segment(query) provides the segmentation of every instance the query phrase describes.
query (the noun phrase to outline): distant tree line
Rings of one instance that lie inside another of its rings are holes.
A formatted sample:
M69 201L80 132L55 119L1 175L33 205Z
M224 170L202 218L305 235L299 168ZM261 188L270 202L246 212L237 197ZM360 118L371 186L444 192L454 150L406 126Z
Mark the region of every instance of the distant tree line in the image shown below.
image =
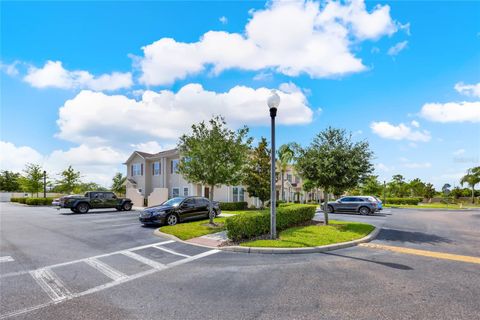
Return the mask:
M126 190L125 181L127 178L120 173L116 173L112 180L112 184L109 189L94 182L86 182L82 181L82 177L80 172L75 170L71 165L68 168L57 174L58 179L52 179L50 173L45 172L46 188L48 192L68 194L80 194L90 190L103 191L113 191L119 194L125 194ZM36 164L28 163L21 173L4 170L0 172L0 191L9 192L23 192L38 196L44 189L44 170L40 165Z

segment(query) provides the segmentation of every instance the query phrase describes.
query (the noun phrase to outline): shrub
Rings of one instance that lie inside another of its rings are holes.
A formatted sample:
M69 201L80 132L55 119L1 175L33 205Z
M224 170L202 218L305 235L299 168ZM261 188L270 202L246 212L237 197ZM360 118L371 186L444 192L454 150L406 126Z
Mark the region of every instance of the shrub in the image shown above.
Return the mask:
M248 203L246 202L220 202L219 205L221 210L227 211L231 211L244 210L248 209Z
M26 199L25 203L28 205L51 205L53 198L24 198Z
M20 198L16 198L12 197L10 200L10 202L14 202L21 203L25 204L27 198L22 197Z
M227 234L230 239L238 241L238 240L251 238L267 234L270 230L270 213L266 211L262 212L246 215L238 215L227 218L226 223ZM277 230L280 231L293 226L298 225L304 222L309 221L314 217L317 206L297 204L291 204L293 205L279 207L276 214Z
M395 204L414 205L419 205L417 204L423 201L423 198L386 198L384 202L386 204Z

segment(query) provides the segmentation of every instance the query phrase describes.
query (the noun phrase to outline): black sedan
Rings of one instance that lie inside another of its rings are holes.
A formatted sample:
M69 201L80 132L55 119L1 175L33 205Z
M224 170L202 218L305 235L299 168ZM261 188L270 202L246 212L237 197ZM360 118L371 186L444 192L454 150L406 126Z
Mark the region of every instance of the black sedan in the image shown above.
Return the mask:
M140 213L139 220L144 225L160 224L173 225L188 220L198 218L209 218L209 210L210 202L207 198L201 197L176 197L166 201L160 205L146 208ZM221 212L218 202L212 201L214 215L218 216Z

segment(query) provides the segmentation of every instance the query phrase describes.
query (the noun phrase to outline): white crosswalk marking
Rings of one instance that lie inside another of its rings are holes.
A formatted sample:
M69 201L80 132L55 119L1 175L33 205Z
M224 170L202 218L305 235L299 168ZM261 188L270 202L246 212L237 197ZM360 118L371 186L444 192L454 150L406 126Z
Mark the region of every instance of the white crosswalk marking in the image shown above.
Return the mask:
M4 257L0 257L0 263L5 262L11 262L15 260L10 256L2 256Z
M168 249L160 246L152 246L155 248L169 253L172 254L188 258L191 256L188 255L184 255L186 254L179 253L173 250Z
M41 269L35 270L30 273L34 279L53 301L56 302L69 298L71 295L70 291L68 290L59 278L55 274L52 270L44 268L46 269Z
M123 251L125 252L120 252L124 255L143 263L152 267L153 268L159 270L164 269L167 267L165 265L150 259L144 257L140 255L130 251Z
M127 277L128 276L110 266L97 259L93 258L92 258L85 260L86 263L94 268L98 270L108 277L115 281L117 281Z

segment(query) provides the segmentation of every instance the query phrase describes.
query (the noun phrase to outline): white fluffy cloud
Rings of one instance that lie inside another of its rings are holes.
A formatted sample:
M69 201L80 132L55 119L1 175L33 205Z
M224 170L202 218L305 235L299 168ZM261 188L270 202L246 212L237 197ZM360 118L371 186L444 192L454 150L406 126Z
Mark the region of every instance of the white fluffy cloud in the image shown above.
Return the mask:
M385 139L400 140L406 140L413 141L426 142L430 140L431 136L429 132L425 130L416 130L409 126L402 123L398 125L393 125L388 122L382 121L380 122L375 122L371 123L370 127L374 133Z
M476 123L480 122L480 100L475 102L459 102L437 103L428 103L423 106L420 112L421 116L429 121L445 123L450 122L471 122Z
M424 169L429 168L432 166L431 163L427 162L418 163L414 162L406 162L408 163L404 163L403 166L410 169Z
M0 168L3 170L20 171L24 169L25 162L30 162L37 163L43 161L43 156L38 152L32 148L27 146L23 146L17 147L13 143L2 141L0 141Z
M219 93L205 90L200 84L188 84L175 93L168 90L163 90L159 92L145 91L139 101L120 95L108 95L103 93L88 91L82 91L72 99L65 102L64 106L60 108L58 123L60 130L58 136L69 141L94 145L133 145L150 141L158 141L162 143L175 143L180 135L188 130L192 124L204 120L208 120L213 115L224 115L230 126L237 127L243 125L260 125L270 123L266 101L270 94L270 89L264 88L255 89L242 86L237 86L224 93ZM278 124L300 124L309 123L312 119L313 112L307 105L306 97L299 89L294 92L288 92L278 91L281 98L278 114Z
M182 79L205 70L208 66L212 66L213 73L217 74L227 69L237 69L252 70L271 69L289 76L296 76L303 73L315 78L335 76L366 70L361 60L352 53L351 46L365 40L375 40L383 36L393 34L398 28L390 15L390 7L386 5L378 5L369 12L363 0L355 0L344 2L328 2L320 9L320 2L298 0L294 1L270 1L264 10L253 11L251 19L246 25L244 34L215 31L208 31L196 42L189 43L179 42L171 38L163 38L143 47L144 56L137 59L142 73L140 80L143 84L156 85L169 84L178 79Z
M408 42L409 41L403 41L395 44L394 46L390 47L388 51L387 52L388 55L395 56L397 55L406 48L407 48Z
M460 83L456 83L454 87L456 91L460 93L461 94L469 96L480 97L480 83L474 84L465 84L462 82L458 82Z
M78 70L74 71L70 71L65 69L60 61L47 61L43 67L39 68L34 66L30 66L27 73L23 79L33 87L42 88L47 88L49 87L65 89L71 89L75 88L97 90L115 90L123 88L129 88L133 83L132 76L130 72L124 73L114 72L110 74L103 74L99 76L95 76L87 71Z

